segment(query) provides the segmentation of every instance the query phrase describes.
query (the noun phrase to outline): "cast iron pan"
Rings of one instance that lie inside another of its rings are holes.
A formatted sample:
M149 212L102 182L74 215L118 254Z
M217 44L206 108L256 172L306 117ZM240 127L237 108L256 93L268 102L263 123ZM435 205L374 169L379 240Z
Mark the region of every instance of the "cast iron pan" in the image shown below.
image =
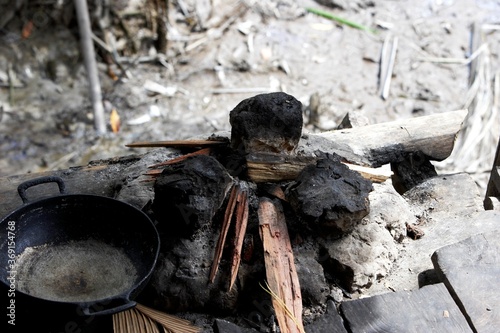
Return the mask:
M78 306L84 315L102 315L111 314L131 308L136 304L133 300L146 284L154 268L159 252L159 234L148 216L136 208L124 202L105 197L91 195L65 194L65 185L62 179L55 177L42 177L19 184L18 191L24 205L14 211L0 221L0 280L10 289L14 286L17 293L22 293L36 299ZM56 182L61 194L33 202L28 201L25 190L38 184Z

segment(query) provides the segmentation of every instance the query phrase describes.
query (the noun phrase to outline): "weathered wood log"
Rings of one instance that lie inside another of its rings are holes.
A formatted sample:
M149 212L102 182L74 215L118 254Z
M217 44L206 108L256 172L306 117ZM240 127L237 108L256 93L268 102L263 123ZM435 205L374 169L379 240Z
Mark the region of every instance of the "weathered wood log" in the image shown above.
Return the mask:
M442 161L450 155L457 135L467 114L467 110L458 110L414 118L406 119L354 128L324 132L317 135L322 138L327 139L330 151L324 152L335 152L351 163L374 167L378 167L393 162L398 162L409 153L422 152L431 160Z
M66 185L66 190L68 194L88 194L112 197L116 194L117 190L122 184L124 178L123 173L128 167L140 160L140 156L128 156L126 157L120 157L102 161L95 161L86 166L74 167L63 170L24 174L4 177L0 177L0 216L1 218L22 205L22 201L17 193L17 189L18 185L25 181L36 178L46 176L57 176L63 179ZM34 201L44 197L57 195L59 192L56 185L51 184L37 186L29 189L28 195L28 199Z

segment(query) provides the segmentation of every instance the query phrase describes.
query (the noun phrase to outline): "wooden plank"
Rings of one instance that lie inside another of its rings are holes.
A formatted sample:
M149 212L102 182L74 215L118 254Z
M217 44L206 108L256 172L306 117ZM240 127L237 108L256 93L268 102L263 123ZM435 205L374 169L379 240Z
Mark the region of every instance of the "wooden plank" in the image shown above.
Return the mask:
M444 284L440 283L433 285L429 285L417 290L409 292L407 291L384 294L342 303L340 309L350 328L352 333L377 333L381 332L410 333L435 332L444 333L472 332L466 320L448 292Z
M500 329L500 219L499 222L499 231L476 235L454 244L446 246L436 251L431 258L436 270L443 280L455 300L465 314L469 322L476 332L485 333L497 333Z
M354 128L324 132L317 135L329 140L331 144L331 150L343 157L348 161L353 163L376 167L393 162L398 162L398 159L406 154L420 151L433 160L442 161L450 155L457 135L467 114L467 110L458 110L414 118L406 119Z

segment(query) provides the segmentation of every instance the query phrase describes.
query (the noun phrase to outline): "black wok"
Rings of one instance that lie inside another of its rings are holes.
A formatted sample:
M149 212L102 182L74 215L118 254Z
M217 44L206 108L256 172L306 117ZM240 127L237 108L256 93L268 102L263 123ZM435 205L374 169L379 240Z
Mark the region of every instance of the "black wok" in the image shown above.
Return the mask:
M54 177L44 177L25 182L17 188L24 205L14 211L0 221L0 279L11 291L14 286L16 293L21 293L40 300L65 304L76 305L86 315L100 315L116 313L132 307L136 304L133 300L146 284L155 266L159 251L159 237L156 229L147 215L129 204L110 198L91 195L79 195L65 194L65 185L61 178ZM59 195L31 202L26 198L26 190L36 184L55 182L59 185Z

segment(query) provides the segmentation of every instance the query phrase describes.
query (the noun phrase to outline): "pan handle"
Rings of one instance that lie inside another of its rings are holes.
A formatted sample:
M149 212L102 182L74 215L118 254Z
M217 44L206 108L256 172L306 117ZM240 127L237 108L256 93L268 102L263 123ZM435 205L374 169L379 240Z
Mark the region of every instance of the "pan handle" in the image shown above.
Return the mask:
M60 194L64 194L66 191L65 184L63 180L59 177L55 176L47 176L45 177L41 177L29 180L22 183L18 186L18 193L23 202L24 203L28 203L28 199L26 195L26 190L31 187L42 184L56 182L58 185Z
M84 315L88 316L99 315L108 315L116 313L135 307L137 303L128 299L128 297L122 297L124 298L112 299L110 302L106 301L106 305L102 305L98 303L85 303L79 305ZM109 308L104 308L106 306L112 306ZM115 305L118 303L120 305ZM99 309L103 308L105 309Z

